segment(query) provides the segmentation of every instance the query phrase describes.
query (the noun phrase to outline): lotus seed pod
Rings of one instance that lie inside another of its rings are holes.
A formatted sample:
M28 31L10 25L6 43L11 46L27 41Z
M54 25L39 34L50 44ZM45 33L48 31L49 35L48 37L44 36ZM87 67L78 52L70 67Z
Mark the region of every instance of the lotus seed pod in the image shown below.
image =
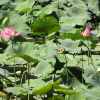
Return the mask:
M21 71L16 71L16 74L19 75L21 74Z

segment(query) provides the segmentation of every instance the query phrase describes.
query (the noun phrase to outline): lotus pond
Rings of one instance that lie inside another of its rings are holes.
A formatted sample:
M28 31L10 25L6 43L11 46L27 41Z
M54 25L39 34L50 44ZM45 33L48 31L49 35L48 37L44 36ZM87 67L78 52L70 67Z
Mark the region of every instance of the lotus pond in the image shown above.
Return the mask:
M0 100L100 100L100 1L98 0L0 0Z

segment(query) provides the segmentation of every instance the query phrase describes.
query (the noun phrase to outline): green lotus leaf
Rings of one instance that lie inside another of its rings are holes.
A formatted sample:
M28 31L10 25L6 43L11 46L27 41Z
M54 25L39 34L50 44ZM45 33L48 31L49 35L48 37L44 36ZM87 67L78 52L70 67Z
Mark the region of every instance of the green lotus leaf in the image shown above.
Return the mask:
M53 17L48 16L50 17L45 17L38 19L34 22L31 24L31 30L33 31L33 35L47 35L53 32L56 32L60 30L60 26L58 24L57 20Z
M11 57L7 58L7 60L13 59L14 58L19 57L23 59L29 63L34 62L38 62L40 61L36 59L24 54L18 54L16 55L15 55Z
M20 2L20 4L18 3L15 9L16 10L22 12L26 12L30 9L31 9L33 5L35 2L35 0L28 0L26 1Z

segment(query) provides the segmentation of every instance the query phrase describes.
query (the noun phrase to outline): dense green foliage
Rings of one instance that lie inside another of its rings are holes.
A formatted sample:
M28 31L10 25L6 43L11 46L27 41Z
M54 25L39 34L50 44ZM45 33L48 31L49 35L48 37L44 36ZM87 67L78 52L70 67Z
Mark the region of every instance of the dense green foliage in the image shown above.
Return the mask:
M100 1L98 0L0 0L0 34L4 28L12 26L17 32L23 33L21 36L15 37L11 40L8 41L0 39L0 100L59 100L100 100ZM84 30L87 26L91 27L92 36L84 37L79 33Z

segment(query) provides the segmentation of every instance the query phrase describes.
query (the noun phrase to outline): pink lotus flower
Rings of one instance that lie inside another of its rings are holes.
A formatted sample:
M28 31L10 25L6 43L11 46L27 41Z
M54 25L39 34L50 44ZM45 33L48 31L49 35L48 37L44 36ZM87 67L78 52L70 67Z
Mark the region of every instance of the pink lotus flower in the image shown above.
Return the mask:
M18 33L11 27L8 28L5 28L2 33L0 33L2 39L6 40L7 39L11 39L15 36L19 36L24 33Z
M90 27L86 27L85 31L84 32L80 32L80 34L81 34L85 37L87 37L91 35L90 31Z

